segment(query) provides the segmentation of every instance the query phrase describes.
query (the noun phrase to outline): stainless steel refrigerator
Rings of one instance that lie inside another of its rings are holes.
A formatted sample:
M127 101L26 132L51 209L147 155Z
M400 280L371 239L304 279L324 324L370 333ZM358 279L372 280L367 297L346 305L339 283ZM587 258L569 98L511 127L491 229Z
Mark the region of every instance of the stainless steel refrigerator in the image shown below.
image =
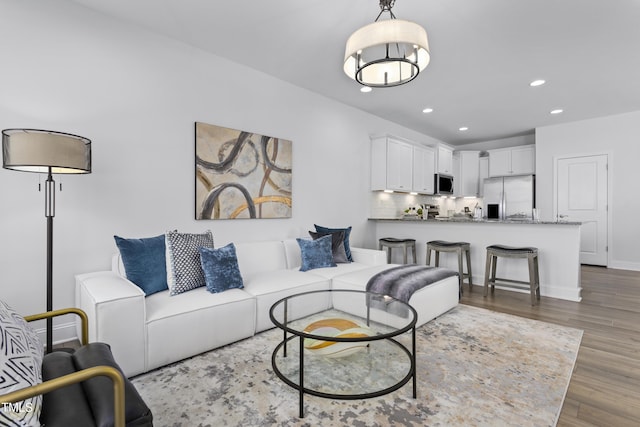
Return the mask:
M525 175L521 176L515 176L488 178L484 180L484 194L483 198L484 212L488 219L515 220L523 220L532 219L533 208L535 208L535 175Z

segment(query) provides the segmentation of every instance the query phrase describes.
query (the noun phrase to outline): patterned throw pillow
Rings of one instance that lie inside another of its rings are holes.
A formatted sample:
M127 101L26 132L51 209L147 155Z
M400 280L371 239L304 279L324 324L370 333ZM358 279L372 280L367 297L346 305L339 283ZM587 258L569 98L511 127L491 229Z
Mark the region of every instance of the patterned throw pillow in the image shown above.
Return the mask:
M200 287L205 286L205 280L203 271L201 265L199 249L202 247L214 248L213 235L208 229L205 233L199 234L181 233L174 231L170 231L166 233L166 258L167 282L172 296Z
M43 355L43 346L34 330L29 326L25 320L4 302L0 300L0 394L4 394L22 389L42 382L41 370ZM42 406L42 396L40 395L20 402L1 404L0 409L0 425L7 426L40 426L39 419Z
M213 293L218 293L226 290L243 288L243 280L240 272L234 243L231 243L221 248L215 249L204 247L200 248L201 262L205 278L207 290Z

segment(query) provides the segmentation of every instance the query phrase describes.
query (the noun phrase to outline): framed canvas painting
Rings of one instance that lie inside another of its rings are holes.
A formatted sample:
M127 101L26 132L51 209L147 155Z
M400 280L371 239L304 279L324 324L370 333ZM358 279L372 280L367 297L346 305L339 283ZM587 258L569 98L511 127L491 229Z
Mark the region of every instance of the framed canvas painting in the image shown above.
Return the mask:
M203 123L195 122L195 202L196 220L215 219L268 218L290 218L292 214L292 141Z

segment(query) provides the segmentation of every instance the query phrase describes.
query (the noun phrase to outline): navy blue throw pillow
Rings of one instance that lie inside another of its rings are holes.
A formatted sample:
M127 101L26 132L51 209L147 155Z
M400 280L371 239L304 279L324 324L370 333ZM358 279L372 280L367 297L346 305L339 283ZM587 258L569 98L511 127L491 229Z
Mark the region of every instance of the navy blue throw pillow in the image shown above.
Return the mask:
M142 289L147 296L168 289L167 281L165 247L165 235L160 235L155 237L134 239L126 239L118 236L114 236L115 241L121 256L127 279Z
M332 250L333 258L335 263L349 263L344 246L344 231L342 231L331 233L320 233L309 231L309 233L313 240L323 237L327 235L331 235L332 239Z
M314 224L315 228L318 233L331 233L340 231L344 231L344 247L347 257L350 262L353 262L352 254L351 254L349 242L350 237L350 233L352 229L351 226L344 228L330 228Z
M313 269L327 267L336 267L337 265L334 261L331 247L332 243L331 236L327 235L316 240L296 239L301 249L301 264L300 271L307 271Z
M212 293L219 293L230 289L243 288L243 280L239 268L235 247L233 242L223 247L217 249L205 247L199 248L201 265L204 273L206 286L207 290Z

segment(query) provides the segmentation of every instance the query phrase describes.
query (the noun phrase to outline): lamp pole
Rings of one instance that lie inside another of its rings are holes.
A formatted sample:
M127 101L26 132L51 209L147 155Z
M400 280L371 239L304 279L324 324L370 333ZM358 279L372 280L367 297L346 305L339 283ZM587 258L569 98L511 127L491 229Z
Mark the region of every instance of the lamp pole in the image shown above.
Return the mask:
M53 219L55 215L55 182L52 175L52 168L48 166L48 176L45 185L45 214L47 221L47 271L46 278L47 284L46 306L47 312L53 311L53 223ZM46 319L46 352L51 353L53 346L53 319L50 317Z

